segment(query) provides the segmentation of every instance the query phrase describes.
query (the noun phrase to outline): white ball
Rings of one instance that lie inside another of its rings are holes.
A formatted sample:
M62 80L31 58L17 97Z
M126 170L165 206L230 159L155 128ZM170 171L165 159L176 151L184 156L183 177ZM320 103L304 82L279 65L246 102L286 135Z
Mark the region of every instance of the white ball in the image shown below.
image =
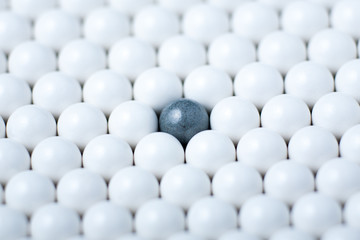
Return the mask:
M236 228L237 224L237 214L236 210L232 205L214 197L205 197L195 202L190 208L187 214L188 228L191 233L198 236L209 239L215 239L219 238L222 234L228 231Z
M141 73L150 68L155 67L156 63L156 53L154 49L151 44L143 40L136 38L132 37L128 37L120 40L117 42L110 48L108 56L108 62L109 68L119 73L124 75L132 81L134 81Z
M345 158L356 163L360 163L360 124L358 124L348 129L342 136L339 145L340 152L340 156Z
M265 104L270 99L275 96L283 93L284 85L283 79L279 71L275 67L265 64L259 62L255 62L246 65L242 67L235 77L234 82L234 91L236 96L239 96L250 101L260 110Z
M159 66L164 68L177 74L181 78L183 79L194 69L205 64L206 62L206 52L205 48L201 43L186 36L182 35L177 35L169 38L164 41L159 48L158 55L158 62Z
M341 223L341 208L338 202L332 198L322 194L318 193L308 193L296 201L292 209L292 222L294 227L299 230L304 231L315 236L321 236L324 232L333 227Z
M235 240L233 239L242 240L261 240L257 236L250 234L241 230L231 230L226 232L220 236L219 240Z
M313 106L320 97L326 94L334 91L334 81L333 77L331 73L326 67L321 64L314 62L310 61L306 61L297 64L290 68L286 75L284 83L285 85L285 91L287 94L295 96L301 98L309 107L313 107Z
M135 166L132 166L121 169L111 178L108 188L109 194L109 199L115 203L124 206L132 211L136 211L139 207L151 199L158 197L159 193L159 184L155 176L151 173L139 167Z
M59 4L60 8L72 14L80 17L84 17L93 10L100 7L104 5L106 0L59 0Z
M0 49L8 53L12 51L17 45L25 41L30 40L32 32L30 20L26 18L11 11L2 11L0 14Z
M345 206L344 204L343 214L345 223L349 226L352 227L359 229L360 225L360 193L358 192L349 197L346 201Z
M83 216L82 227L83 225L84 236L88 239L115 239L123 235L131 232L132 228L132 216L129 210L123 207L107 201L104 201L97 203L87 209Z
M282 74L286 74L289 69L294 65L302 61L306 60L306 47L304 43L301 38L283 31L274 31L265 36L260 42L258 48L258 58L260 62L273 66L279 70Z
M184 150L180 142L173 136L167 133L161 132L155 132L147 135L140 140L136 146L134 153L134 161L135 165L140 167L154 174L159 179L171 168L177 165L184 163Z
M321 127L317 126L309 126L300 129L293 135L289 142L288 146L288 150L289 158L295 161L305 165L315 172L317 171L322 164L329 160L338 156L339 151L338 147L338 143L334 135L329 131Z
M134 233L129 233L131 234L126 234L121 236L121 240L148 240L144 238L139 236L138 234ZM81 240L83 240L82 238Z
M31 235L33 239L43 240L50 239L66 239L69 237L79 234L80 230L80 218L78 214L73 210L56 203L51 203L41 207L34 212L31 218L30 229Z
M196 68L189 73L184 82L184 98L195 100L206 108L206 110L210 112L217 103L224 98L232 96L233 88L232 81L230 77L226 72L222 70L212 66L207 65ZM208 97L211 96L211 98Z
M316 3L325 7L329 9L330 9L339 1L341 0L308 0L315 3Z
M91 104L99 108L102 112L108 116L120 103L127 101L132 99L132 87L130 82L128 78L111 70L101 70L94 73L85 81L83 88L83 96L84 102Z
M20 15L24 16L28 18L34 19L40 15L42 13L56 7L58 1L54 0L38 0L34 1L30 0L10 0L9 2L9 6L12 11Z
M55 187L50 179L34 171L29 170L20 172L13 176L8 182L6 186L5 193L5 200L6 204L10 207L18 210L28 215L30 215L34 212L40 207L55 200Z
M185 229L185 214L181 208L173 204L161 199L155 199L147 202L140 207L137 211L135 217L135 228L137 233L141 236L148 239L166 239L173 234L177 232L181 231Z
M232 29L236 35L245 37L251 40L255 43L260 42L263 37L270 33L279 29L279 18L276 10L260 2L256 1L249 1L251 2L246 2L238 6L234 11L232 17Z
M360 239L360 230L356 228L351 227L347 225L339 225L337 226L332 228L328 230L321 236L321 240L335 240L340 239L347 240L356 240Z
M61 49L59 53L58 62L59 70L77 79L81 83L82 83L95 72L104 69L106 66L106 54L103 48L96 44L84 39L78 39L69 42Z
M134 15L141 9L148 5L152 4L155 1L153 0L108 0L110 7L111 7L118 11L125 13L130 16Z
M309 108L303 100L297 97L287 94L283 94L274 97L269 100L264 106L261 113L261 121L262 127L271 129L279 133L285 140L289 140L294 133L298 130L311 124L311 116Z
M308 47L308 59L321 64L327 67L330 71L335 72L345 63L348 61L356 58L356 45L354 40L347 34L338 30L332 29L325 29L320 31L313 35L309 42Z
M161 180L160 185L160 190L162 199L166 200L175 204L185 209L187 209L192 206L193 203L197 201L197 200L206 196L210 196L211 190L211 185L210 180L206 173L200 169L191 166L187 164L182 164L172 168L165 173Z
M184 0L180 1L176 0L159 0L157 1L159 5L164 7L178 14L178 15L182 15L188 9L191 7L200 3L202 3L202 0ZM114 1L116 0L112 0Z
M126 15L119 12L114 9L108 8L100 8L92 11L85 17L83 29L84 35L86 39L102 46L108 49L120 39L126 37L130 34L130 20Z
M62 176L66 174L69 171L81 167L82 162L81 153L76 145L72 142L62 137L54 136L55 137L50 137L43 140L38 144L37 144L32 153L31 158L31 165L33 170L42 174L46 176L55 182L58 182Z
M262 192L263 188L262 182L262 178L258 171L254 168L238 162L234 162L225 165L220 168L215 174L212 180L212 191L214 196L227 202L238 208L249 198Z
M226 11L208 4L198 4L192 6L184 12L182 23L182 29L184 34L206 45L207 45L213 40L217 37L229 31L230 25L228 16Z
M248 199L242 206L239 216L239 223L244 231L262 238L268 238L276 231L280 229L288 226L290 221L290 215L288 207L281 201L269 196L261 194Z
M145 136L153 132L156 132L158 127L158 122L157 117L153 109L143 103L136 101L127 101L122 103L115 108L110 115L109 120L109 133L118 136L122 138L130 144L130 146L134 148L141 139Z
M18 108L24 105L27 105L31 103L31 90L28 83L24 80L16 77L10 74L0 74L0 115L4 120L8 119L11 114Z
M81 33L81 24L79 19L71 14L62 10L55 9L47 11L42 14L35 20L34 31L34 36L37 41L58 51L67 43L74 39L79 38Z
M256 60L256 50L254 45L251 41L246 38L237 35L232 33L226 33L228 34L223 34L217 37L210 43L208 51L208 60L210 65L221 69L227 72L230 76L235 76L238 71L245 65Z
M360 59L356 59L347 62L343 64L337 72L335 78L335 87L337 92L341 92L350 95L354 98L359 102L360 102Z
M264 179L264 190L267 195L278 199L290 205L294 204L297 199L309 192L314 191L315 185L314 175L309 168L299 163L292 160L285 160L274 164L266 173Z
M205 240L204 238L200 237L197 235L192 234L186 231L181 231L183 232L178 232L172 235L168 238L166 239L169 240Z
M316 240L316 238L312 235L307 233L307 232L291 227L287 227L289 228L284 228L277 231L271 236L270 236L269 240L290 240L288 239L297 240Z
M163 68L152 68L145 71L138 76L134 83L134 99L138 101L148 105L152 108L159 114L163 108L171 102L178 99L182 97L183 92L183 88L182 83L178 76L173 72L167 70Z
M331 24L334 29L337 29L346 33L352 36L353 38L358 39L360 38L360 16L359 18L360 12L360 2L356 0L346 0L344 1L339 1L332 7L331 14Z
M107 121L105 115L97 108L87 103L77 103L71 105L64 110L61 114L58 120L58 135L63 137L73 142L82 150L87 144L90 141L95 137L107 133Z
M104 180L101 176L86 169L81 168L75 169L68 172L61 178L57 185L57 201L64 206L68 207L75 210L80 213L84 213L89 207L98 202L106 199L107 193L107 188L106 184Z
M30 169L30 156L28 152L24 146L18 142L14 140L7 138L3 138L5 139L0 139L0 183L6 185L7 182L16 174Z
M139 10L134 17L133 30L134 36L138 38L146 41L150 43L156 47L161 45L163 41L172 36L177 35L180 31L180 21L177 15L172 11L160 6L154 5L150 5Z
M44 75L36 81L32 91L33 95L33 103L43 108L52 113L55 118L58 118L63 111L65 109L69 106L76 103L81 102L82 96L82 91L81 87L79 83L76 79L65 74L61 72L51 72Z
M251 129L259 127L260 123L260 118L259 113L255 106L250 101L243 99L239 97L228 97L216 103L215 107L212 110L210 116L210 121L211 129L216 130L226 135L235 143L236 145L243 135L247 133Z
M281 26L284 31L294 35L298 36L304 40L307 41L315 34L321 30L327 28L329 25L329 18L328 13L326 8L322 6L312 2L306 1L294 1L296 2L291 2L282 10L281 19Z
M6 205L0 205L0 223L2 227L0 229L0 238L3 239L18 239L26 236L27 232L28 225L28 221L25 215L25 214L10 207Z
M101 175L105 180L109 180L117 171L125 167L129 166L133 164L133 153L131 148L127 142L117 136L111 135L105 134L107 135L101 135L94 138L87 144L83 152L83 164L84 168L88 169Z
M237 145L237 160L249 166L253 167L263 174L274 164L279 161L287 158L287 147L285 142L283 138L277 133L269 129L263 128L256 128L247 132L240 140Z
M230 162L234 162L236 158L236 154L234 145L230 138L224 134L218 131L214 130L207 130L200 132L193 136L187 145L185 153L186 162L190 165L199 168L204 171L210 176L214 175L217 170L222 166Z
M296 0L260 0L258 1L267 5L280 11L288 4L294 1L298 1Z
M28 41L18 44L9 55L8 66L9 72L13 74L17 77L21 78L25 80L31 85L32 85L44 74L55 70L57 64L55 52L50 48L37 42L33 41Z
M315 104L312 111L312 121L313 125L322 127L330 131L338 138L339 138L344 134L346 130L355 125L360 123L360 109L359 105L355 99L348 95L343 93L336 92L327 94L321 97Z
M51 113L44 109L40 107L33 105L26 105L16 109L10 116L7 122L6 128L7 132L7 137L15 140L19 142L24 145L27 149L31 151L39 142L48 137L56 135L56 123L54 118Z
M344 158L336 158L326 162L321 166L317 172L316 177L316 187L319 192L325 194L342 203L343 203L353 194L360 190L360 167L359 165Z
M215 7L223 9L229 12L230 13L238 6L242 5L251 0L208 0L208 3L211 5L215 6Z

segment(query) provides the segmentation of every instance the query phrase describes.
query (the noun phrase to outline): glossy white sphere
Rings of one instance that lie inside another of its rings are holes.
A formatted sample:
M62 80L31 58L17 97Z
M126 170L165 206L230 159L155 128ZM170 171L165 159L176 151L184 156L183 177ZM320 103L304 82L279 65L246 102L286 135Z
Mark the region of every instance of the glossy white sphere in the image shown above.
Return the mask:
M24 105L27 105L31 103L31 90L28 83L24 80L17 77L11 74L0 74L0 116L4 119L8 119L11 114L18 108Z
M329 25L329 18L328 13L326 8L316 3L308 1L294 1L296 2L291 2L282 10L281 21L281 26L284 31L294 35L298 36L304 40L307 41L315 34L319 31L328 27Z
M147 5L153 4L154 0L108 0L108 4L113 8L121 12L125 13L130 16L131 16L135 15L138 11Z
M155 176L149 172L139 167L135 166L131 166L119 170L110 180L108 189L109 193L109 199L115 203L125 207L129 209L134 212L141 206L145 203L151 199L158 197L159 193L159 184Z
M75 210L80 213L84 213L89 207L98 202L106 199L107 193L107 188L106 184L104 180L101 176L86 169L81 168L75 169L68 172L61 178L57 185L57 201L64 206L68 207Z
M55 200L55 187L50 179L34 171L28 171L20 172L13 176L8 182L6 186L5 193L5 200L6 204L10 207L18 210L28 215L30 215L40 207Z
M81 34L81 27L80 19L67 12L62 10L55 9L53 10L47 11L42 14L36 19L34 27L34 36L37 41L58 51L67 43L74 39L79 38Z
M164 7L178 14L179 15L183 14L186 10L192 6L197 4L202 3L202 0L184 0L180 1L176 0L158 0L159 5Z
M101 70L94 73L85 81L83 88L83 96L84 102L91 104L99 108L102 112L108 116L120 103L127 101L132 99L132 87L130 82L128 78L114 71L105 69L107 70Z
M345 223L349 226L352 227L359 229L360 225L360 193L356 193L354 194L346 200L343 211L343 215Z
M32 91L33 103L52 113L55 118L58 118L65 108L71 105L82 101L82 91L81 87L79 83L76 79L65 74L61 72L49 72L38 79L35 84Z
M48 137L55 136L56 134L56 123L54 118L51 113L44 109L40 107L33 105L26 105L16 109L10 116L7 122L6 128L7 132L7 137L15 140L19 142L25 146L28 150L32 150L39 142Z
M292 209L292 222L294 227L301 230L318 237L319 236L332 227L341 223L341 208L338 202L332 198L322 194L318 193L308 193L296 201Z
M301 98L309 107L313 107L313 106L320 97L326 94L334 91L334 81L333 77L331 73L326 67L321 64L315 62L309 61L305 61L300 63L299 63L290 68L286 75L284 83L285 85L285 91L287 94L295 96Z
M32 153L31 158L31 165L33 170L42 174L46 176L55 182L58 182L62 176L66 174L67 172L77 168L80 168L82 163L81 153L76 145L72 142L62 137L54 136L55 137L50 137L43 140L38 144L37 144Z
M272 197L266 195L260 194L261 195L254 196L245 201L241 209L239 216L239 223L244 231L262 238L268 238L276 231L280 229L288 226L290 221L290 215L288 207L283 202Z
M106 0L59 0L59 7L64 10L76 16L83 17L85 16L93 10L100 7L104 5Z
M250 1L239 5L234 11L232 17L232 29L234 33L252 40L255 44L261 41L263 37L279 28L279 18L276 10L260 2L256 1Z
M108 8L97 8L89 13L85 18L83 27L84 37L88 40L100 45L108 49L119 40L126 37L130 34L130 20L126 15L119 12L114 9Z
M319 167L327 161L338 156L339 151L338 147L338 143L334 135L329 131L324 128L317 126L310 126L299 129L292 137L289 142L288 146L288 150L289 158L295 161L305 165L315 172L319 169Z
M219 131L224 134L228 136L236 145L243 135L247 133L251 129L259 127L260 123L260 118L259 113L255 106L249 101L239 97L228 97L216 103L215 107L212 110L210 116L210 121L211 129Z
M129 210L124 207L120 206L108 201L103 201L93 205L87 209L83 216L82 224L84 235L88 239L93 239L91 240L100 239L116 239L121 236L125 234L130 233L132 229L132 216Z
M234 163L229 163L221 167L215 174L212 180L212 191L214 196L227 202L238 208L249 198L262 192L263 188L262 182L262 178L258 171L254 168L238 162L232 162Z
M210 176L214 175L218 168L230 162L234 162L236 158L236 154L234 145L230 138L224 134L218 131L214 130L206 130L199 133L192 137L187 145L185 153L186 162L190 165L201 169L207 173Z
M0 238L3 239L18 239L26 236L27 232L28 225L28 221L25 215L25 214L6 205L0 205L0 223L2 227L0 229Z
M58 64L59 70L77 79L80 83L84 83L84 81L92 75L96 71L104 69L106 65L106 55L104 49L100 46L87 40L83 39L78 39L69 42L60 50L58 60Z
M178 36L171 37L164 41L159 48L158 55L158 62L159 66L176 73L179 77L183 79L194 69L206 63L206 51L204 46L199 42L190 38L190 37L182 35L176 35Z
M30 169L30 156L27 150L23 145L16 141L8 138L0 139L0 183L5 185L14 175L20 172Z
M173 136L167 133L161 132L155 132L147 135L140 140L136 146L134 153L134 164L154 174L159 179L171 168L177 165L184 163L184 150L180 142Z
M233 90L232 80L228 74L224 71L212 66L206 65L193 69L189 74L184 81L184 97L188 99L194 100L204 106L209 113L219 101L227 97L232 96ZM211 98L208 97L211 96Z
M283 93L284 85L283 79L279 71L275 67L265 64L256 62L244 65L236 75L234 79L234 91L235 95L246 99L250 101L260 110L265 104L270 99L275 96Z
M71 105L64 110L61 114L58 120L58 135L63 137L73 142L81 149L85 147L89 141L91 141L95 137L107 133L107 121L104 114L97 108L87 103L77 103Z
M32 85L44 74L55 70L57 64L55 52L50 48L46 46L35 41L28 41L18 44L11 52L8 61L8 65L9 73L13 74L17 77L21 78L25 80L31 85Z
M211 66L217 67L223 70L232 76L235 76L238 71L245 65L256 60L256 50L254 45L249 39L237 35L232 33L227 33L218 36L210 43L208 51L208 61Z
M160 6L150 5L139 10L134 17L133 30L134 36L138 38L146 41L157 47L161 45L163 41L172 36L177 35L180 31L180 21L177 15L172 11Z
M35 1L27 0L11 0L7 2L9 2L9 6L12 11L18 14L31 19L35 19L37 17L42 13L56 7L57 1L55 0L39 0Z
M204 238L211 239L216 239L229 230L235 229L237 225L237 216L236 209L232 205L214 197L205 197L195 202L190 208L187 215L187 220L189 232L193 234Z
M360 123L360 109L359 105L356 100L352 97L348 95L343 93L336 92L327 94L321 97L315 104L312 111L312 121L313 125L322 127L330 131L338 138L339 138L344 134L346 130L355 125Z
M199 235L192 234L187 231L180 231L182 232L178 232L172 235L167 239L170 240L204 240L204 238L197 236Z
M11 52L17 45L21 43L30 39L32 32L30 20L23 16L17 14L11 11L2 11L0 14L0 49L7 53Z
M250 234L241 230L231 230L226 232L219 237L219 240L232 240L236 239L243 240L261 240L257 236Z
M195 202L199 199L210 195L211 191L211 183L209 178L205 172L200 169L191 166L187 164L182 164L174 167L167 171L162 178L160 184L160 190L162 199L166 200L175 204L187 210Z
M309 168L299 163L292 160L284 160L274 164L271 168L269 168L265 175L264 180L264 190L267 195L278 199L290 205L294 204L294 202L306 193L314 191L315 187L315 182L313 174Z
M79 234L80 230L80 218L78 214L73 210L56 203L49 203L36 210L31 217L30 230L32 238L41 240L52 239L66 239L69 237Z
M207 2L211 5L215 6L215 7L223 9L231 13L236 7L245 3L252 0L210 0Z
M181 208L165 200L159 199L154 199L143 204L137 211L135 217L135 228L138 234L143 237L147 239L166 239L173 234L180 231L185 229L185 214Z
M253 167L263 174L274 164L279 161L287 158L287 147L285 142L283 138L276 132L269 129L263 128L256 128L247 132L240 140L237 145L237 160L249 166Z
M340 152L340 156L345 158L356 163L360 163L360 125L358 124L348 129L342 136L339 145Z
M356 60L351 60L343 64L337 72L335 78L335 87L337 92L341 92L350 95L354 98L360 103L360 59L354 59Z
M83 164L84 168L88 169L101 175L105 180L109 180L117 171L125 167L129 166L133 164L133 153L131 148L127 142L116 136L107 134L105 135L101 135L94 138L87 144L83 152Z
M285 140L289 140L294 133L298 130L311 124L311 116L310 111L308 107L304 101L297 97L287 94L283 94L274 97L269 100L264 106L261 113L261 121L262 127L271 129L279 133Z
M260 42L258 48L258 58L260 62L273 66L279 70L282 74L286 74L289 69L294 65L302 61L306 60L306 47L303 41L298 37L294 35L287 33L283 31L274 31L265 36Z
M163 108L171 102L178 99L182 97L183 92L183 88L182 83L178 76L173 72L167 70L163 68L156 67L147 70L140 74L134 83L134 99L145 104L149 105L156 113L160 113Z
M353 38L358 39L360 38L360 2L355 0L346 0L344 1L338 1L333 7L331 13L331 24L333 28L345 32L353 37Z
M290 240L288 239L297 240L316 240L316 238L312 235L304 231L291 227L286 227L288 228L283 228L275 232L269 239L270 240Z
M339 225L337 226L332 228L327 231L322 235L321 240L334 240L338 239L355 240L360 239L360 230L356 228L345 225Z
M345 63L348 61L356 58L356 46L355 42L350 35L335 29L325 29L318 32L312 36L309 42L308 47L308 59L321 64L327 67L330 71L335 72Z
M130 144L130 146L134 148L141 139L145 136L153 132L156 132L158 127L158 122L157 117L153 109L143 103L136 101L127 101L122 103L115 108L110 115L108 127L109 127L109 133L118 136L122 138Z

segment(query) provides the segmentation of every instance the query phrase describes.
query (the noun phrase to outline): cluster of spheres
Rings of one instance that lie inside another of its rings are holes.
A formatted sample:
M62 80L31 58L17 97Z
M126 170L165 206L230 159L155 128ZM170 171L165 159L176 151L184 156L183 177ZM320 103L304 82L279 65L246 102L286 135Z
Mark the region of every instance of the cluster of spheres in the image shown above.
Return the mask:
M360 240L360 0L38 0L0 0L0 240L37 240L164 240Z

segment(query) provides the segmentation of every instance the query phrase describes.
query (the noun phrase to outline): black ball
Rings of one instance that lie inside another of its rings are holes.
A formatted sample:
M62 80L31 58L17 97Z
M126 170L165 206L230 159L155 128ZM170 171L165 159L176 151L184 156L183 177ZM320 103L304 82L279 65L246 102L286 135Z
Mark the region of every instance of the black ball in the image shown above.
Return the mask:
M163 109L160 115L159 122L160 131L168 133L172 135L178 139L185 146L193 136L199 132L209 129L209 117L206 110L202 105L195 101L187 99L180 99L172 102Z

